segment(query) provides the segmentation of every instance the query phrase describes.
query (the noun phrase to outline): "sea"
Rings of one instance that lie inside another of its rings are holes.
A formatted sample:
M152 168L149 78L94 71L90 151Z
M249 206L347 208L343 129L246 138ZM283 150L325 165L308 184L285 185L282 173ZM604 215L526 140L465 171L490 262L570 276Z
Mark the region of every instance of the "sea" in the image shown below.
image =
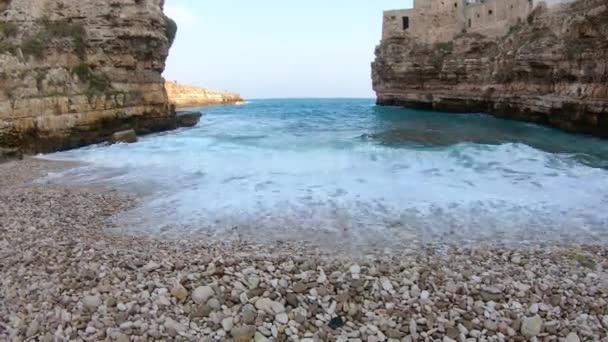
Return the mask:
M196 127L145 136L135 144L98 145L42 156L49 159L80 161L82 166L50 174L44 182L78 185L107 185L139 195L135 207L111 219L112 224L122 231L192 238L198 236L213 240L243 240L267 243L295 240L340 247L356 248L371 246L387 248L421 244L563 245L608 242L608 141L572 134L533 124L504 120L479 113L459 114L376 106L373 99L270 99L249 101L243 105L194 108L205 115Z

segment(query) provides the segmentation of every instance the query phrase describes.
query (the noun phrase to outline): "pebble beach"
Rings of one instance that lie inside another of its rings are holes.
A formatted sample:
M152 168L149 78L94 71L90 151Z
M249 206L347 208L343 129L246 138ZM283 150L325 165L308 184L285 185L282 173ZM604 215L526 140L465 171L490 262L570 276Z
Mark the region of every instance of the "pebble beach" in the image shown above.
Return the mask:
M27 159L0 165L0 341L416 341L608 341L608 250L607 246L479 247L448 247L418 245L389 253L381 251L355 254L338 250L332 251L296 241L260 244L246 241L214 242L190 236L186 239L140 234L117 234L108 218L134 205L136 196L108 187L70 187L31 182L52 170L69 167L67 163Z

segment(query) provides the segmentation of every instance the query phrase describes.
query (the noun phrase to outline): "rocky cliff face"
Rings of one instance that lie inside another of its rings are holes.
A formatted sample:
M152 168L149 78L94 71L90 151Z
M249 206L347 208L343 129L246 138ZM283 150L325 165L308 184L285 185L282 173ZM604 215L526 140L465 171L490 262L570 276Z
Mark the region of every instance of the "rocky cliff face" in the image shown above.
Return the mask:
M372 76L378 104L385 105L395 105L458 112L486 112L497 116L549 125L573 132L585 133L608 138L608 3L604 0L579 0L573 3L550 9L540 4L526 20L511 28L507 35L499 39L490 39L478 34L461 34L454 41L431 45L422 44L413 37L394 38L382 41L376 52L376 59L372 66Z
M209 89L200 87L181 85L175 82L166 82L166 88L170 102L179 108L224 104L232 104L239 103L244 101L240 95L232 93L209 90Z
M75 147L104 140L115 131L134 128L139 134L173 128L175 124L175 115L168 101L162 76L171 43L176 31L175 23L163 14L163 0L0 0L0 147L19 148L25 152L46 152Z

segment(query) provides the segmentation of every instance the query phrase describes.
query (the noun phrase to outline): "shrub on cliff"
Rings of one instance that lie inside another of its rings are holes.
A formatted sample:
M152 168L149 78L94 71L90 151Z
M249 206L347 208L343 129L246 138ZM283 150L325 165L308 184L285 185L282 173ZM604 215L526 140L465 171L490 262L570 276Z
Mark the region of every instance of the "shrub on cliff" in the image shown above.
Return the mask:
M434 44L435 49L445 51L452 51L453 49L453 43L451 42L439 42Z
M112 88L111 82L106 75L93 72L88 64L82 63L72 68L72 73L77 76L80 82L87 83L88 87L86 93L89 99L96 95L100 95L105 93Z
M37 33L24 39L22 46L22 51L25 56L33 56L38 59L44 58L44 51L54 39L68 39L70 40L77 55L83 60L86 52L86 32L83 25L70 22L67 20L57 20L53 21L46 17L39 20L40 27Z

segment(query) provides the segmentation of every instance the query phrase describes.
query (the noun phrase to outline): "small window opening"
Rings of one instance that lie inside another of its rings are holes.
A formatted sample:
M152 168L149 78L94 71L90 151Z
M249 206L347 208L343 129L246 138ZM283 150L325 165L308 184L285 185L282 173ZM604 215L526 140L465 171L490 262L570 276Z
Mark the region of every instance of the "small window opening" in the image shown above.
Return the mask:
M488 10L488 14L491 15L493 14L493 10Z
M406 16L402 18L403 24L403 30L408 30L410 25L409 21L409 17Z
M469 28L472 27L472 20L470 19L468 19L468 26Z

